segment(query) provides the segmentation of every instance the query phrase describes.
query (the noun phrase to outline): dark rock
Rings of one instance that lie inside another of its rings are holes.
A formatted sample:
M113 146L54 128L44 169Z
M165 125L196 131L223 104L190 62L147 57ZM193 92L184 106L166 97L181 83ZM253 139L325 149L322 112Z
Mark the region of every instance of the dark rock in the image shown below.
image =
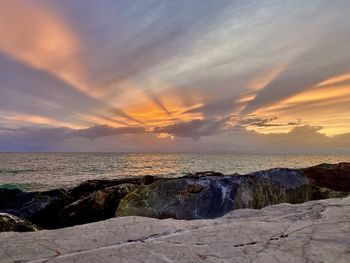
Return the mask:
M0 188L0 211L2 211L8 209L18 209L22 207L26 204L30 202L34 197L35 193L30 193L22 191L18 189L4 189Z
M47 229L51 229L55 226L55 222L60 211L66 206L75 200L64 190L62 189L52 190L53 191L41 192L37 193L37 200L30 205L25 207L26 208L20 210L20 214L23 212L28 213L27 219L32 222L43 228Z
M60 213L57 219L57 223L56 227L64 227L93 222L104 220L113 217L114 214L119 204L120 199L137 188L139 186L132 184L122 184L113 186L101 189L77 201L70 204L63 209Z
M250 208L259 209L268 205L282 203L289 203L293 204L305 202L311 200L312 196L311 186L306 178L298 170L282 168L276 168L268 170L252 173L243 177L250 177L250 184L254 184L253 193L253 205L245 206L241 208Z
M90 195L92 193L105 188L108 187L115 186L123 184L132 184L136 185L147 184L153 183L154 181L159 180L159 178L152 176L146 176L142 177L136 177L119 179L109 180L90 180L83 182L77 186L69 190L69 194L77 200Z
M204 188L204 186L199 184L189 184L191 185L187 185L185 188L185 191L181 193L184 193L182 194L191 193L197 193L201 192Z
M219 172L207 171L202 172L190 173L182 177L183 178L197 178L213 176L223 176L225 175ZM234 175L238 175L240 174L236 174Z
M197 176L188 176L184 178L161 180L149 185L140 187L122 199L116 212L116 216L142 216L160 218L193 219L213 218L221 216L230 211L241 208L261 208L265 206L284 202L295 203L299 203L310 200L311 196L311 188L307 180L297 170L283 169L274 169L244 176L225 176L221 175Z
M29 193L18 190L1 189L0 194L0 199L5 201L1 201L1 211L6 212L21 218L26 219L34 223L43 228L51 228L54 221L61 210L64 207L70 203L73 202L73 198L68 194L66 190L62 189L58 189L49 191L41 192L31 192ZM6 204L7 199L9 202Z
M5 232L12 231L21 232L36 231L40 230L38 227L28 221L24 220L12 215L4 213L0 213L0 232Z
M312 186L312 199L315 200L327 199L334 198L343 198L349 195L349 193L347 192L338 191L334 191L330 189L322 187Z
M153 183L160 179L160 178L153 176L147 175L142 177L141 184L146 185L152 184Z
M307 168L301 170L305 176L309 179L312 185L320 187L324 187L336 191L350 192L350 163L340 163L338 164L322 164L315 166Z
M194 219L215 218L233 210L243 208L251 208L258 209L268 205L285 202L290 203L299 203L314 199L345 197L350 191L350 163L341 163L339 164L325 164L303 169L287 169L279 168L242 175L235 174L227 176L216 172L206 172L192 173L180 178L161 178L152 176L136 177L112 180L92 180L84 182L68 191L63 189L41 192L26 192L16 189L0 189L0 212L8 213L31 222L42 228L49 229L70 226L103 220L115 216L145 216L159 218Z

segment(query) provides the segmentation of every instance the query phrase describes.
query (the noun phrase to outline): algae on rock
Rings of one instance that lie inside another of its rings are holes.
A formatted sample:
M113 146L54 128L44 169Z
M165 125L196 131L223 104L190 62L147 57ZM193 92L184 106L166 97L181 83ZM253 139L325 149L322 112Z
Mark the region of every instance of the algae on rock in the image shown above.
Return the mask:
M40 230L38 227L28 221L24 220L12 215L5 213L0 213L0 232L7 232L12 231L21 232L36 231Z
M158 218L197 219L215 218L223 215L233 210L243 208L253 208L258 209L266 206L285 202L292 203L300 203L311 200L311 186L306 178L296 171L289 169L272 169L267 171L252 174L244 176L207 176L197 177L197 176L165 180L161 180L149 185L140 187L122 199L116 212L116 216L142 216Z

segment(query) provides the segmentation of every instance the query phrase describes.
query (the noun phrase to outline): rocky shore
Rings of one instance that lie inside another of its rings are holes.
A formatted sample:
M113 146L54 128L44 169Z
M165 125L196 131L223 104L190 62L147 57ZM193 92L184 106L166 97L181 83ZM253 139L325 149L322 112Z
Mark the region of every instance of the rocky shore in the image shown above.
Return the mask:
M195 220L189 221L169 219L163 220L141 217L129 217L115 218L95 223L54 230L47 230L23 233L10 232L0 233L0 261L4 263L17 262L49 262L53 263L64 262L100 262L127 263L145 262L152 263L225 262L229 263L262 262L270 263L291 262L332 262L345 263L349 262L350 240L350 197L340 199L331 199L316 201L312 201L297 205L283 204L266 207L260 210L244 209L233 211L220 218L205 220Z
M57 229L71 226L100 221L115 217L138 216L162 219L170 218L191 220L198 219L212 219L221 217L232 211L244 208L259 209L271 205L282 203L295 204L315 200L346 197L350 191L350 163L342 163L338 164L324 164L303 169L293 169L279 168L242 175L225 175L213 172L205 172L192 174L179 178L160 178L148 176L113 180L97 180L87 181L71 189L59 189L43 192L25 192L14 189L0 189L0 231L35 231L39 229Z

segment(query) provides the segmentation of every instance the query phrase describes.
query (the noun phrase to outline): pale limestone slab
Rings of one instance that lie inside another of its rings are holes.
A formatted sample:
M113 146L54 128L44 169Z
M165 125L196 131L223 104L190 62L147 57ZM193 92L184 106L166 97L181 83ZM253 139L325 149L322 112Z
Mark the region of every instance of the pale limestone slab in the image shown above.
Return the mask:
M0 233L0 262L147 262L151 263L156 262L267 262L350 262L350 197L342 199L333 199L310 202L298 205L281 204L258 210L243 209L232 212L221 218L210 220L182 221L169 219L163 220L135 217L116 218L101 222L57 230L25 233Z

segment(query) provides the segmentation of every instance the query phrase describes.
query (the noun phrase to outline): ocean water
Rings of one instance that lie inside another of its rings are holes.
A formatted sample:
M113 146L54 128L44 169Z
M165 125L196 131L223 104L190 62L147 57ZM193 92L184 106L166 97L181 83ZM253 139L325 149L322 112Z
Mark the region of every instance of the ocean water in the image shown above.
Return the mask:
M45 190L60 187L70 187L76 185L85 180L92 179L107 179L137 176L149 175L173 177L178 177L190 172L207 171L215 171L227 174L239 173L243 174L266 169L278 167L299 168L325 163L350 162L350 155L251 155L229 154L160 154L140 153L136 154L104 153L0 153L0 187L13 188L20 188L26 190Z

